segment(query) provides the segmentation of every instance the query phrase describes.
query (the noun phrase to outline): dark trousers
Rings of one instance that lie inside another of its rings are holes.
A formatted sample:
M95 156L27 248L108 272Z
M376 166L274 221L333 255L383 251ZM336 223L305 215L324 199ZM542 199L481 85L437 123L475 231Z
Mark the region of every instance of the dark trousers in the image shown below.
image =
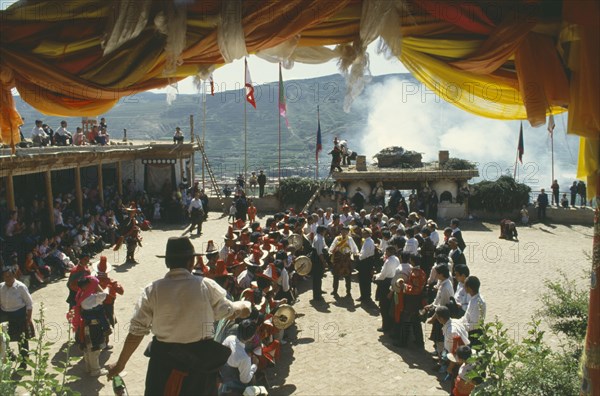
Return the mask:
M554 200L554 204L558 206L560 205L559 192L554 192L553 194Z
M382 327L384 331L392 330L393 326L393 319L390 312L392 301L386 297L380 300L379 303L380 312L382 319Z
M403 311L400 318L400 323L395 323L395 327L396 331L397 339L399 346L406 346L409 341L411 330L413 334L415 339L415 344L420 347L424 347L424 339L423 332L421 324L419 317L417 313L411 313Z
M345 282L346 289L346 293L349 294L351 293L351 275L343 276L335 275L334 273L333 278L333 293L337 293L338 288L340 279L344 278Z
M576 198L577 194L571 193L571 197L570 202L571 206L575 207Z
M546 219L546 205L539 205L538 208L538 220L541 221L545 221Z
M264 192L265 186L264 184L259 184L259 197L263 197L264 196Z
M361 300L371 300L371 283L372 273L374 265L373 260L373 256L368 258L360 261L357 266L358 272L360 295Z
M27 359L29 352L29 345L28 338L34 335L30 333L28 326L27 319L26 307L22 308L11 312L7 312L0 310L0 323L8 322L8 333L10 341L18 343L20 353L23 359Z
M331 165L330 169L330 173L333 173L337 168L337 171L342 172L342 169L339 162L332 162Z
M318 299L322 298L322 293L321 295L322 287L322 280L324 272L323 264L319 260L318 256L314 255L313 260L313 265L311 273L312 281L313 299Z

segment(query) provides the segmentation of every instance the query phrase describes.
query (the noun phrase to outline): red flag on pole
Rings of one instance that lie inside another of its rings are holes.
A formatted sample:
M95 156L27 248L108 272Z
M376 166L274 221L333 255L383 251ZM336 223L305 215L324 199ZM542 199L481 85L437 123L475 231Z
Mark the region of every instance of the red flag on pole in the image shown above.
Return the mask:
M214 82L212 74L211 74L209 78L210 84L211 96L214 96L215 92L214 87Z
M254 87L253 87L249 69L248 66L247 60L245 58L245 81L246 99L256 110L256 104L254 96Z
M281 63L279 63L279 110L280 116L284 117L286 123L286 127L290 128L289 127L289 122L287 116L287 112L284 87L282 76L282 74Z
M316 143L316 158L318 162L319 152L322 151L322 137L321 132L320 121L319 112L318 115L318 125Z
M552 114L549 116L548 123L548 130L551 137L553 137L553 130L554 130L556 125L555 124L554 118Z

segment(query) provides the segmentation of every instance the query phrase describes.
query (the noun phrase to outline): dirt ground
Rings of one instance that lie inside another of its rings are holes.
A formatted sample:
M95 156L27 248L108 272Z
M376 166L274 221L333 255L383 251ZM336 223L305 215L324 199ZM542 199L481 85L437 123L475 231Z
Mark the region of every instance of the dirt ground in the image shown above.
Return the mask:
M341 395L345 394L410 395L448 395L447 385L440 383L429 354L410 347L402 350L391 345L390 340L376 331L381 323L375 306L362 306L348 298L335 299L329 294L325 296L326 303L313 306L310 302L310 292L304 292L295 306L297 312L304 314L289 332L291 342L283 346L281 360L267 375L272 394L283 395ZM466 254L471 273L482 281L481 293L486 301L489 321L496 316L511 329L515 338L526 333L527 323L540 307L539 297L545 290L544 279L556 279L563 270L582 285L588 285L583 273L592 266L584 252L592 252L592 226L538 225L519 229L520 242L511 242L498 239L499 228L496 224L465 222L461 227L468 246ZM144 233L143 248L137 254L140 265L124 265L124 250L117 254L111 250L104 251L109 261L116 266L110 275L124 285L126 294L116 299L116 315L119 321L112 340L115 349L101 353L101 364L114 362L120 352L134 306L144 286L167 273L163 260L154 256L164 253L167 237L182 234L183 227L156 225L154 230ZM65 319L67 290L64 278L33 292L34 317L38 317L40 304L44 302L49 341L53 342L50 356L55 362L65 358L61 350L67 341L69 328ZM147 363L142 351L151 337L147 337L128 363L124 379L130 395L143 395ZM112 388L106 377L92 378L85 376L81 360L68 372L81 378L70 385L84 395L112 395ZM204 236L193 240L197 250L202 250L210 238L219 244L226 229L226 219L217 219L214 213L204 227ZM331 274L323 280L325 291L331 291ZM558 338L548 334L548 343L558 345ZM358 297L358 283L354 278L353 298ZM300 290L309 290L311 281L307 281ZM427 350L433 350L428 341Z

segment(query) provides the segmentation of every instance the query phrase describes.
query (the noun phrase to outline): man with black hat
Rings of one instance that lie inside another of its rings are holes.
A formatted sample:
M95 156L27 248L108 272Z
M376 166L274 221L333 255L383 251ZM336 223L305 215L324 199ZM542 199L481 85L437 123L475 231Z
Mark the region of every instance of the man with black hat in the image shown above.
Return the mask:
M324 226L318 226L317 229L316 234L312 242L313 254L313 264L311 276L312 276L313 294L313 301L324 301L322 294L322 280L325 268L327 266L326 253L328 248L325 242L324 235L327 228Z
M216 384L217 370L228 360L231 350L214 341L214 322L223 318L233 319L250 316L250 309L247 303L241 302L232 302L226 298L226 291L213 280L200 276L194 276L191 272L197 255L190 240L184 237L174 237L168 239L165 256L157 256L164 258L169 271L164 277L146 286L136 306L127 337L117 363L109 365L109 380L123 371L129 359L146 335L151 331L154 335L151 345L147 350L150 357L146 379L145 394L185 395L192 394L217 394Z
M265 175L263 170L260 170L257 179L259 187L259 197L261 197L261 199L264 195L264 191L267 180L266 175Z

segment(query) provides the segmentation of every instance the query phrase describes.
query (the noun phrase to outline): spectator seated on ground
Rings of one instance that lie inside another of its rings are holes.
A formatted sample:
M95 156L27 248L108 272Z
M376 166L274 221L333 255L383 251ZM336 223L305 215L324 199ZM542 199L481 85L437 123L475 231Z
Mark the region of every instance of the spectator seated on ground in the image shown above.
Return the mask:
M516 229L516 224L512 221L508 219L503 219L500 223L500 234L499 238L501 239L514 240L512 239L517 240L518 238L518 233Z

